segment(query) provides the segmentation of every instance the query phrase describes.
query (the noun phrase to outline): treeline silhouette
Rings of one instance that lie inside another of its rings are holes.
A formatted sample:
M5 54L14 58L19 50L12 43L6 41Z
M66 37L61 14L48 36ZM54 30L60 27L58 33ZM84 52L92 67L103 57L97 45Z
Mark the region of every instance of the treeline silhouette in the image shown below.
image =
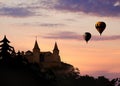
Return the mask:
M75 68L71 65L66 63L61 62L62 66L60 67L46 69L41 67L36 63L29 63L25 57L24 57L20 51L19 51L16 53L13 47L9 45L10 41L4 35L4 39L0 41L0 43L3 43L0 46L0 86L120 86L120 78L118 78L111 80L108 79L103 76L101 76L97 78L91 77L93 76L86 75L84 76L80 75L80 73L79 69ZM69 72L65 73L67 72L65 71L71 67L73 67L73 70ZM56 71L62 71L60 70L64 71L61 73L56 73Z

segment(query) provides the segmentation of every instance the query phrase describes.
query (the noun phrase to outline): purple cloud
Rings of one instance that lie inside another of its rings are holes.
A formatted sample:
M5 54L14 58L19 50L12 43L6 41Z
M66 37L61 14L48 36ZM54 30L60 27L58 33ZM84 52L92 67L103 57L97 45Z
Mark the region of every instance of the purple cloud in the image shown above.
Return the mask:
M39 0L34 2L30 4L29 5L26 1L26 3L22 3L14 6L17 6L15 7L10 7L6 6L5 8L4 3L0 3L0 15L8 16L19 17L26 17L30 16L35 15L37 10L44 9L46 9L53 10L53 9L61 11L76 12L82 12L88 14L96 15L101 16L106 16L119 17L120 15L120 0L48 0L50 1L46 0Z
M34 22L30 23L23 23L18 25L31 26L35 26L48 27L57 27L60 26L58 27L67 26L65 24L59 23L41 23L37 22Z
M83 35L81 35L75 32L66 31L64 32L50 33L45 36L41 36L44 38L53 39L61 39L68 40L66 39L73 40L83 40ZM120 35L114 35L110 36L92 36L91 40L94 41L100 41L113 40L120 40Z
M25 8L19 7L3 7L1 8L0 9L0 15L5 16L19 17L28 17L33 15L34 13L31 11Z
M83 39L82 36L74 32L71 32L67 31L65 32L51 33L47 34L47 36L43 36L43 38L54 39L68 39L81 40Z
M90 72L90 76L91 75L97 78L97 77L102 76L104 76L110 79L111 80L115 78L120 78L120 73L116 73L112 72L111 73L107 71L93 71L95 72Z
M91 14L102 16L120 16L120 0L58 0L57 4L53 7L58 10L63 10L73 12L82 12L86 13Z
M90 39L96 41L100 41L103 40L101 41L112 40L120 40L120 35L113 35L109 36L94 36Z
M46 23L42 23L44 24L39 24L39 26L48 27L54 27L61 26L65 26L65 24L61 24L57 23L56 24Z

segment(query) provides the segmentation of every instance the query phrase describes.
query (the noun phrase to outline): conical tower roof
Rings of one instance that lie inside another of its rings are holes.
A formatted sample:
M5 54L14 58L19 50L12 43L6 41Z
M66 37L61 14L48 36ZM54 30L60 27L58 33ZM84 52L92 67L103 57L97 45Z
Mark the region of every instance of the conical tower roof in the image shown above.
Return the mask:
M36 39L35 44L33 49L37 49L40 50L39 46L38 45L37 41Z
M57 45L57 41L56 43L55 41L54 50L59 50Z
M0 41L0 43L3 42L10 43L10 41L6 38L6 34L3 39L3 40Z

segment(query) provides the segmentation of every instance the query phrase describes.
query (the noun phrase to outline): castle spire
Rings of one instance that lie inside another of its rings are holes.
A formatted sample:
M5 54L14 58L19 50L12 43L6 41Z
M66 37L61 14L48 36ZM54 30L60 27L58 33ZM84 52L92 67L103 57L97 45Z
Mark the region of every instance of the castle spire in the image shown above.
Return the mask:
M54 50L58 50L59 51L57 44L57 42L55 42L54 49Z
M40 53L40 49L37 42L37 38L35 41L35 44L33 50L34 59L33 60L34 62L39 64L39 59Z
M59 48L58 50L57 42L55 42L55 43L53 51L54 56L55 55L59 55Z
M33 49L41 50L40 49L38 45L37 41L36 39L35 44Z

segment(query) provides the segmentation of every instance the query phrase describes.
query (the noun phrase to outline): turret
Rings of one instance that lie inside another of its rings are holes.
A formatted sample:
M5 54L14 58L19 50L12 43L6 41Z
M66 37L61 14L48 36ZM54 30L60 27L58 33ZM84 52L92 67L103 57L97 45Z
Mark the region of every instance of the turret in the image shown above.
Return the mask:
M56 41L55 43L53 51L53 54L58 55L59 55L59 51Z
M60 65L61 60L59 55L59 51L56 41L54 46L53 53L53 58L55 59L55 63L56 61L58 66L59 65L60 67L61 63Z
M35 44L33 50L34 59L33 57L34 61L34 62L39 63L40 50L39 46L38 45L37 41L36 39Z
M40 53L40 49L38 45L37 41L36 39L35 44L33 49L33 53L38 53L36 52Z

